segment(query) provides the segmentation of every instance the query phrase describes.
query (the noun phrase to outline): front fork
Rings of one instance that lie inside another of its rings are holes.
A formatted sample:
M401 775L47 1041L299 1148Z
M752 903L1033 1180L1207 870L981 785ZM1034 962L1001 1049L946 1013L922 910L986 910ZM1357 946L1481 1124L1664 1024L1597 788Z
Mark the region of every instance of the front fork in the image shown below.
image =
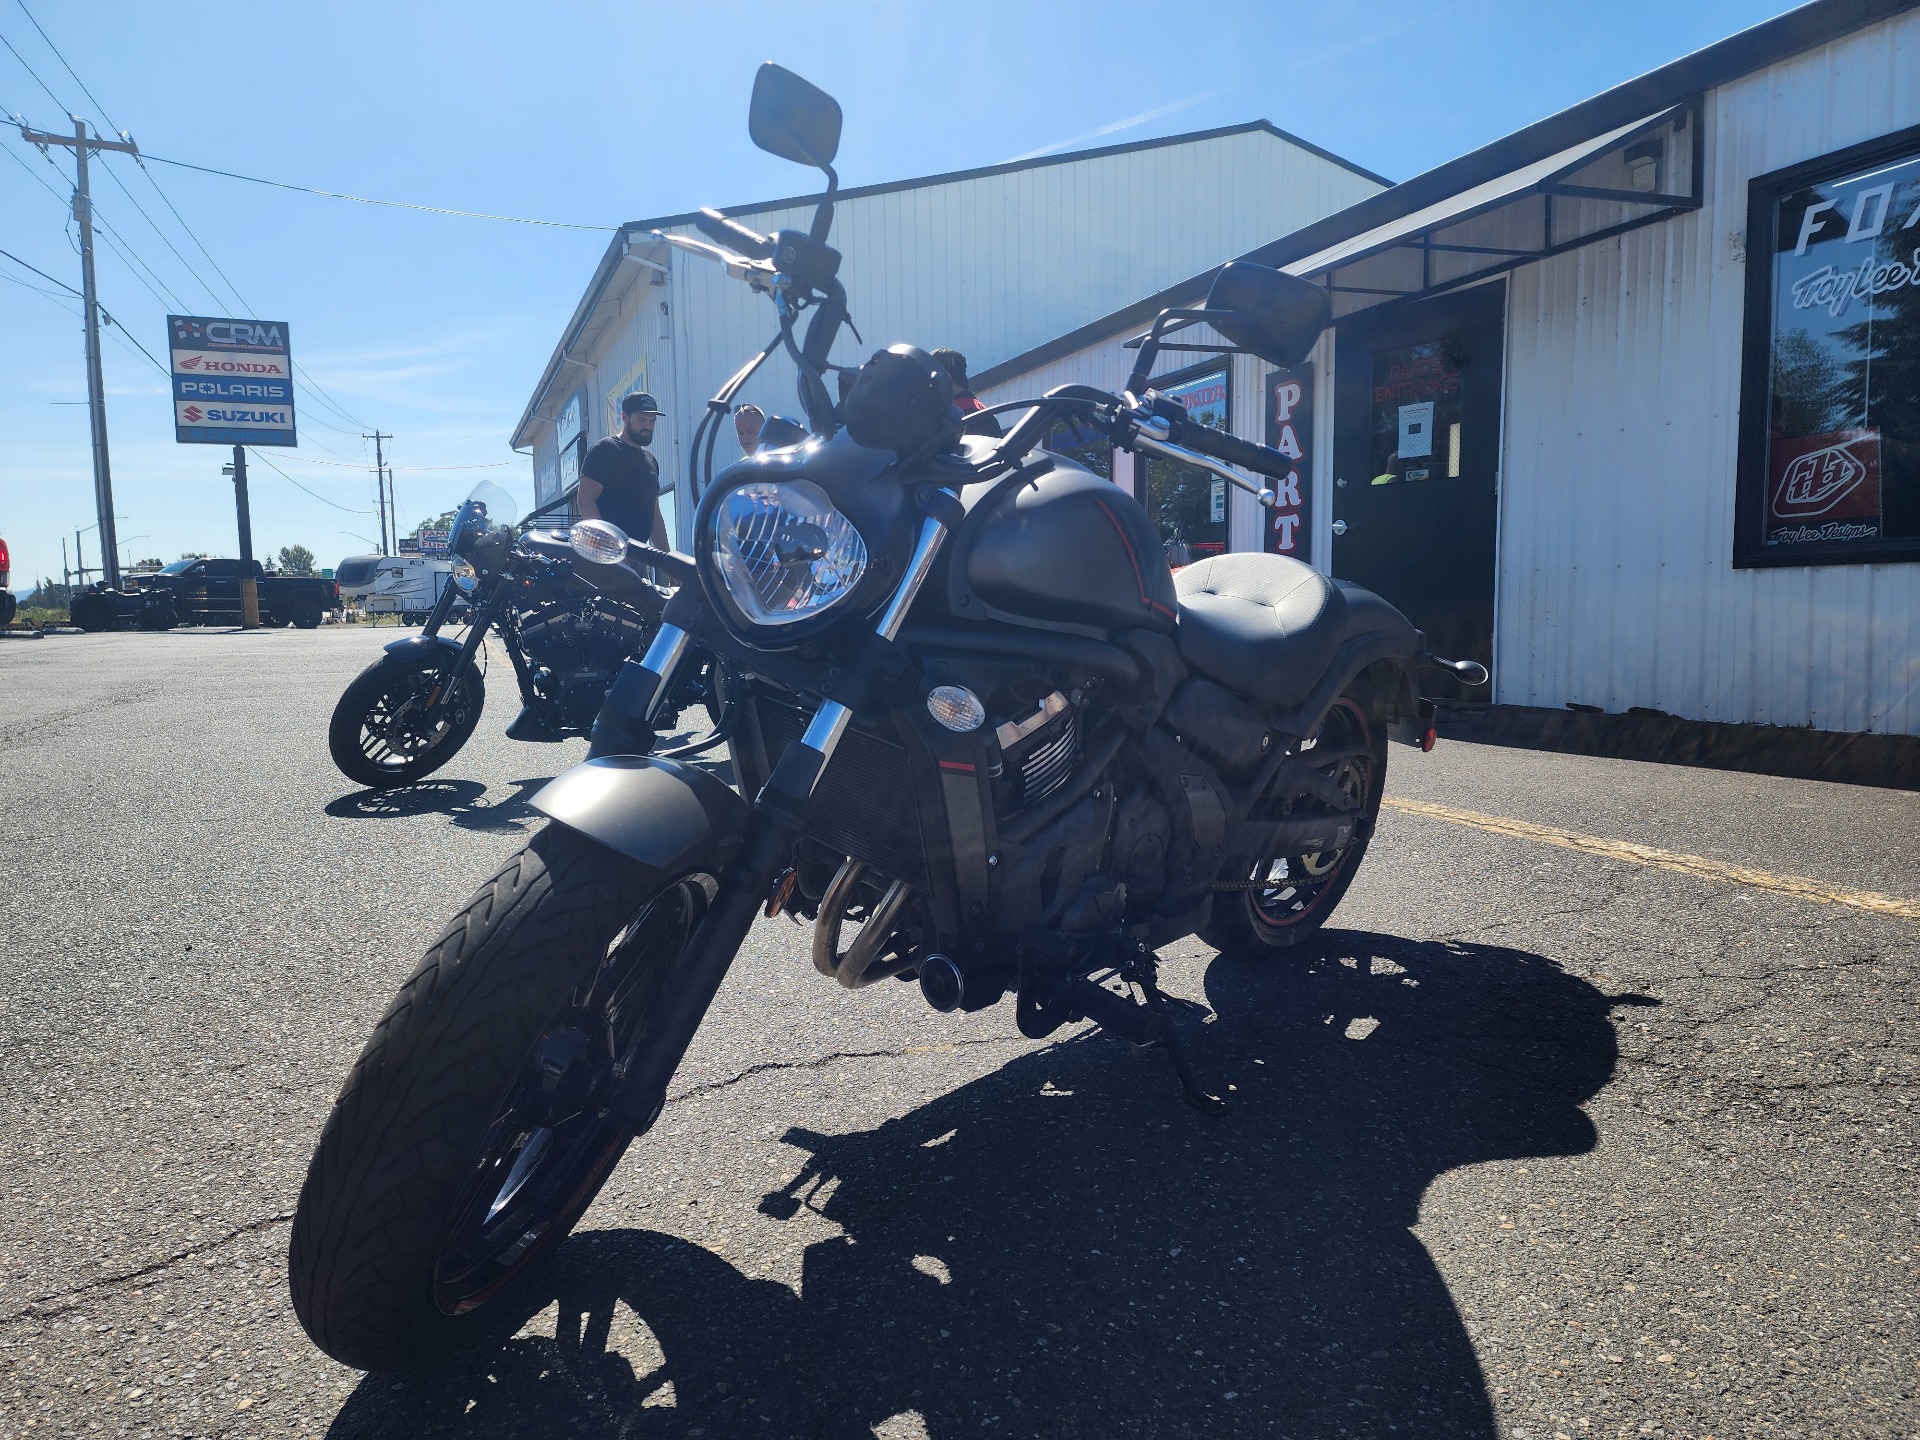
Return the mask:
M427 697L425 716L428 721L434 721L441 712L451 706L457 694L461 679L483 643L491 623L494 607L494 593L500 582L495 581L493 586L477 590L473 599L468 630L457 655ZM457 587L450 582L437 602L421 637L432 642L451 611Z
M803 828L813 792L852 720L852 711L835 700L822 702L802 738L787 747L755 801L747 842L722 878L718 898L693 937L682 963L684 979L622 1060L623 1079L610 1108L637 1135L651 1126L664 1104L667 1087L774 882L787 863ZM593 755L632 753L601 748L621 735L651 732L651 716L686 651L690 637L677 626L664 623L645 656L627 664L603 706L593 730ZM923 523L903 580L874 628L888 642L896 637L945 539L946 524L930 515Z

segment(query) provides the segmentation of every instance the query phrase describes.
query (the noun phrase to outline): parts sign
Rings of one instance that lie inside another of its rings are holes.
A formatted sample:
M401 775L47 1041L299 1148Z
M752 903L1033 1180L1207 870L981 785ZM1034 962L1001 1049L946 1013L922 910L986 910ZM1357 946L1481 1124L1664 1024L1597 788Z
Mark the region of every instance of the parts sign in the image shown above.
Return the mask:
M286 323L230 318L168 316L169 343L177 442L231 445L292 446L297 444L289 329Z

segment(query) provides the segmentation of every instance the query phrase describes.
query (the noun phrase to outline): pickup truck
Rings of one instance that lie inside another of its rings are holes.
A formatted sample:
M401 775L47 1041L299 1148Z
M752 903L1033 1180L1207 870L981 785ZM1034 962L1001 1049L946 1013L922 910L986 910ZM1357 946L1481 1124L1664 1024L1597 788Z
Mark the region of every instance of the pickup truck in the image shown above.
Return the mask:
M75 624L88 631L117 629L129 624L157 632L182 624L239 625L241 561L233 559L195 559L178 561L155 574L131 577L128 586L117 592L97 584L75 598L69 611ZM258 562L247 562L255 581L262 625L311 629L320 625L325 613L341 606L337 585L327 578L265 574Z

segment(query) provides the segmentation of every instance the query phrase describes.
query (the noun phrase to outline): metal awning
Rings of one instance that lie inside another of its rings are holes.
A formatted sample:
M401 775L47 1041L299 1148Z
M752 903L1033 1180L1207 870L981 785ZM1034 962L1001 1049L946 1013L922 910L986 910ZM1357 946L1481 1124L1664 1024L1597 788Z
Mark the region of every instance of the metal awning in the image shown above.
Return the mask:
M1615 128L1284 266L1287 272L1316 280L1334 292L1336 316L1391 299L1436 293L1701 206L1703 152L1699 97L1695 98Z

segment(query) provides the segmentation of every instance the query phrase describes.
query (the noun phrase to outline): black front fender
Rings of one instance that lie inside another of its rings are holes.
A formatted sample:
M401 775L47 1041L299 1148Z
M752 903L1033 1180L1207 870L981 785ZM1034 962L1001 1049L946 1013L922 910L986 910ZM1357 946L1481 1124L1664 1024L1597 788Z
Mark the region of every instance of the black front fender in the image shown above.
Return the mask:
M463 648L460 642L444 636L427 637L423 635L413 635L390 642L383 647L384 653L391 655L431 654L438 647L456 657Z
M531 801L535 809L647 867L662 881L697 870L717 876L734 856L747 832L752 809L729 787L709 773L672 760L632 756L606 756L577 765L548 784Z

